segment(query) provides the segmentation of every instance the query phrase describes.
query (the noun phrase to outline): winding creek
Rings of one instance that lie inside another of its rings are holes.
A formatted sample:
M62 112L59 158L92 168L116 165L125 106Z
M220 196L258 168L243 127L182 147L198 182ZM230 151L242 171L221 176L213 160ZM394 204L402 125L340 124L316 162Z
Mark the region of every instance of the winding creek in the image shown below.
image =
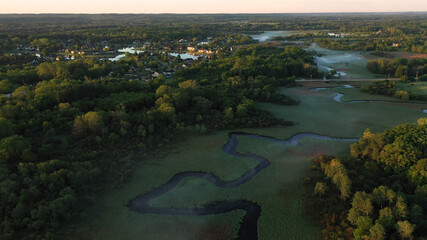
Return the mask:
M150 203L152 200L163 195L172 190L185 178L190 177L195 177L206 180L218 187L228 189L237 187L249 181L264 169L270 166L271 162L265 157L248 152L244 153L237 152L237 148L239 143L237 137L242 136L266 140L281 144L285 147L290 146L296 146L300 145L303 138L314 138L326 140L335 140L353 142L357 141L357 138L339 138L321 135L313 133L299 133L286 140L283 140L271 137L241 132L231 132L229 136L228 140L222 148L223 152L229 155L242 158L250 158L258 161L258 165L245 173L238 178L230 181L225 181L210 173L192 171L182 172L175 175L166 183L136 197L130 201L128 207L133 211L142 214L184 215L200 216L205 215L213 215L225 213L237 210L241 210L245 211L238 233L238 239L243 240L258 240L258 220L261 214L262 207L256 203L245 199L235 200L219 201L206 204L199 208L152 207ZM337 102L344 103L377 102L397 102L399 101L372 100L365 100L343 101L341 99L345 94L329 91L327 92L335 94L333 100ZM345 88L354 88L350 85L342 85L342 86L322 88L314 88L310 91L316 91ZM423 112L427 113L427 109L422 109Z
M336 92L328 91L328 93L336 94L335 95L333 98L334 101L341 103L354 103L373 102L390 102L401 103L414 104L410 102L406 102L387 100L359 100L345 101L341 100L344 95L344 94ZM341 85L343 86L331 87L325 87L315 88L309 89L312 91L318 91L332 89L352 88L355 88L351 85ZM420 109L425 113L427 113L427 109Z
M225 181L210 173L200 172L182 172L175 175L166 183L134 198L128 205L131 210L143 214L189 215L197 215L195 216L220 214L242 209L246 213L242 220L238 235L240 240L254 240L258 239L258 220L262 211L261 206L253 202L246 200L234 200L214 202L205 205L201 208L183 208L161 207L154 207L150 206L150 201L172 190L186 177L197 177L208 181L221 188L235 188L249 181L260 172L272 164L267 158L251 153L241 153L236 150L239 143L237 137L238 135L267 140L281 144L284 146L298 146L303 138L314 138L328 140L336 140L354 142L359 139L353 138L338 138L310 133L300 133L295 135L288 139L284 140L253 134L235 132L229 134L229 139L222 149L224 153L237 157L250 158L258 161L258 165L254 168L248 171L235 180Z

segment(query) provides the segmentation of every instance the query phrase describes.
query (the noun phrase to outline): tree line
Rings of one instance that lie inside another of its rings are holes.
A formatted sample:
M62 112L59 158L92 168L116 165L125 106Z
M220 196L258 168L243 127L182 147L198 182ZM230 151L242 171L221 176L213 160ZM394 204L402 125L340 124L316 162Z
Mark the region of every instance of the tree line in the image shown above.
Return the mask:
M427 206L427 155L426 151L427 127L427 119L421 117L416 124L404 124L380 133L374 134L368 129L364 132L363 136L358 142L351 145L349 157L319 156L312 161L311 172L306 182L314 191L306 196L305 209L307 215L316 220L322 228L321 234L323 239L370 239L374 240L389 239L423 239L426 235L427 224L425 211Z

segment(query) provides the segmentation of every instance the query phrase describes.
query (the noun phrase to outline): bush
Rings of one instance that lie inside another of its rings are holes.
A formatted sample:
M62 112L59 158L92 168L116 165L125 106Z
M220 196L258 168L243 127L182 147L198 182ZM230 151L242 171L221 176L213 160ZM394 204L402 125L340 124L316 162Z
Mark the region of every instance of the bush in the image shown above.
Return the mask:
M423 75L418 77L418 81L427 81L427 74L425 74Z
M398 91L394 94L394 98L395 97L399 98L403 100L408 100L410 99L410 95L409 92L405 91Z

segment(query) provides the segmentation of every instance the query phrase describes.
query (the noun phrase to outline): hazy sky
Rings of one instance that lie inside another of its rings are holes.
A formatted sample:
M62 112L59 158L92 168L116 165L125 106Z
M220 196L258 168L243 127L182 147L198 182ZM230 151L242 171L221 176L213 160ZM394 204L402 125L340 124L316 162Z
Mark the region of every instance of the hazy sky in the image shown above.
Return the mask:
M408 0L404 1L400 0L65 0L0 0L0 13L282 13L323 12L390 12L413 11L427 11L427 0Z

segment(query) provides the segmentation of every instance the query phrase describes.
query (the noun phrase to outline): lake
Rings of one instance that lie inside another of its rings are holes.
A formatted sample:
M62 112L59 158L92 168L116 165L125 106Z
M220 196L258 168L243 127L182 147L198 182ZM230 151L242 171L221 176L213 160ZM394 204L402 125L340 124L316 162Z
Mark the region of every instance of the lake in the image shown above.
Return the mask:
M125 57L125 53L132 53L132 54L144 52L145 51L139 50L134 49L136 48L128 47L129 48L125 48L118 50L119 53L123 53L113 58L109 58L110 61L117 61Z
M316 44L311 45L304 50L314 50L323 56L315 58L319 70L324 72L328 72L332 70L337 70L337 76L340 75L344 78L354 78L358 79L369 78L375 78L375 74L373 74L367 70L366 66L368 58L369 52L345 51L332 50L324 48L322 48ZM257 34L250 35L253 39L260 42L264 42L277 36L286 37L299 34L310 33L318 33L318 30L291 30L289 31L267 31Z
M119 53L123 53L116 56L117 57L109 58L110 61L117 61L125 57L125 53L130 53L134 54L137 53L141 53L145 51L141 50L138 50L132 47L127 47L129 48L125 48L118 50ZM179 54L181 57L181 59L191 59L195 60L198 56L193 55L186 53L169 53L170 56L177 57Z
M190 59L197 60L195 59L199 56L192 55L187 53L169 53L170 56L177 57L179 54L182 60L183 59Z

